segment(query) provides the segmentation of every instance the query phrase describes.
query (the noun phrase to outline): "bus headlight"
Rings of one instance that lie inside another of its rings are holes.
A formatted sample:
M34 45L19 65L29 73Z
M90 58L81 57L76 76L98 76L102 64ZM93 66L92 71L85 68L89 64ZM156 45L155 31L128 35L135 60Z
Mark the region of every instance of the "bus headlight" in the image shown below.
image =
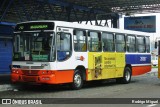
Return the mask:
M14 70L12 70L12 73L16 73L16 71Z
M55 73L52 71L47 71L49 70L45 71L42 71L42 73L41 71L42 75L53 74Z
M45 71L42 71L42 74L45 74Z
M17 70L12 70L12 73L17 74L19 74L19 71Z

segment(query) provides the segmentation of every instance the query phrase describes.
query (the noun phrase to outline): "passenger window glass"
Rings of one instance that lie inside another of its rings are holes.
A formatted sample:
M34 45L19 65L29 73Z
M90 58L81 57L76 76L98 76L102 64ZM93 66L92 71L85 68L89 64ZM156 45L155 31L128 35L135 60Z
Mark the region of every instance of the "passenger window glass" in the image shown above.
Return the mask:
M147 53L150 53L150 41L149 37L146 37L146 49Z
M115 51L114 40L114 35L111 33L102 33L102 38L103 44L102 42L103 46L102 44L103 48L103 51L105 52L108 51L106 52L111 52Z
M74 40L74 50L80 52L88 51L87 50L86 37L85 33L84 35L85 32L83 31L77 30L75 31Z
M136 40L135 36L129 35L128 34L126 43L127 47L127 52L136 52Z
M145 53L145 37L138 36L137 39L137 51L141 53Z
M116 51L119 52L124 52L125 50L125 36L122 34L116 34Z
M101 39L99 35L98 36L98 32L89 32L88 40L89 44L88 42L89 46L89 51L91 51L96 52L101 51Z
M58 33L57 36L57 57L58 61L62 61L68 59L71 55L71 50L72 52L71 45L71 35L67 33Z

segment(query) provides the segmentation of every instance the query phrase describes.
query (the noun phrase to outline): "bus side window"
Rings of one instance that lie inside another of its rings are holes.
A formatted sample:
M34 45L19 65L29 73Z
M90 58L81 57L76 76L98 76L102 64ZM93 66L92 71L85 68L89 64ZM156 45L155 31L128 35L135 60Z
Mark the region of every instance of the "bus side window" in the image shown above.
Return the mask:
M99 32L98 32L91 31L87 33L90 33L88 35L88 39L89 51L94 52L99 52L103 49L102 48L101 42L102 44L101 40L101 36Z
M125 42L125 38L124 34L116 34L116 51L119 52L125 52L125 47L126 49Z
M87 51L86 38L86 31L82 30L74 30L74 34L73 32L74 36L74 50L77 52L83 52Z
M113 33L107 33L103 32L102 35L103 49L104 52L114 52L115 50L114 40L114 36Z
M145 45L145 37L139 36L137 36L137 51L141 53L145 53L146 52Z
M57 59L58 61L62 61L68 59L71 55L72 51L71 53L72 50L71 45L72 47L71 42L71 35L68 33L60 33L58 34L57 35Z
M127 35L126 46L127 44L127 52L136 52L136 39L134 35Z

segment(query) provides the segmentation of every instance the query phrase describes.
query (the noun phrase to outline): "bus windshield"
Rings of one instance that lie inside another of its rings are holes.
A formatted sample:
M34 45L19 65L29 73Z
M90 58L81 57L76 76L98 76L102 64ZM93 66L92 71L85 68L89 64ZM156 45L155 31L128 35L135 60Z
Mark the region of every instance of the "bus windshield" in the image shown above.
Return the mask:
M21 33L15 33L14 40L14 49L13 60L16 61L53 61L54 59L53 54L55 53L53 49L55 49L51 46L54 46L54 33L52 32L25 32Z

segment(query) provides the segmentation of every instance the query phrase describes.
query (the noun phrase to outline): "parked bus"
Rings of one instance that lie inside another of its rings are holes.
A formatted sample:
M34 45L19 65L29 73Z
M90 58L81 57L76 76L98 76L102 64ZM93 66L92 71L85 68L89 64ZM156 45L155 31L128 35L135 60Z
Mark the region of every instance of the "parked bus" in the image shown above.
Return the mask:
M31 21L17 24L15 28L14 35L14 43L12 69L11 78L12 82L16 83L18 82L25 83L23 82L31 83L29 82L40 84L62 84L67 83L71 84L73 89L80 89L83 85L84 81L100 80L107 79L111 79L115 78L117 82L124 83L129 83L131 80L131 76L141 75L150 71L151 69L150 39L150 35L148 33L110 28L99 26L85 25L68 22L56 21Z

